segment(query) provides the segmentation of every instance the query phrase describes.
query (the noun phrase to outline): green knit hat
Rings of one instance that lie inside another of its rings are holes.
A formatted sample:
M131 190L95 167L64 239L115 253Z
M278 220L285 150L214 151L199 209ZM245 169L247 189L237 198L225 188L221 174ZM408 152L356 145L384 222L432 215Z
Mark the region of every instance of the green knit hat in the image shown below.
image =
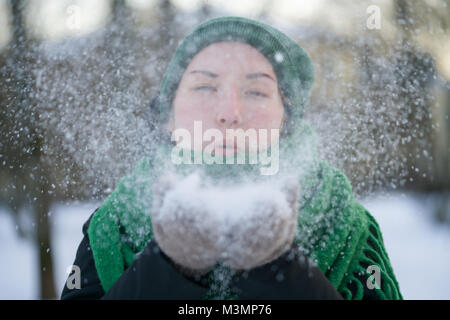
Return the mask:
M247 43L255 48L265 56L271 63L278 79L279 87L285 96L283 100L288 120L285 126L290 127L303 117L304 110L309 98L314 79L314 70L310 57L299 44L280 31L266 24L257 21L244 18L231 16L232 17L221 17L209 20L199 25L189 33L186 36L178 46L170 62L166 72L162 80L159 92L159 109L161 121L167 121L175 93L184 72L192 58L201 50L212 43L224 41L235 41Z

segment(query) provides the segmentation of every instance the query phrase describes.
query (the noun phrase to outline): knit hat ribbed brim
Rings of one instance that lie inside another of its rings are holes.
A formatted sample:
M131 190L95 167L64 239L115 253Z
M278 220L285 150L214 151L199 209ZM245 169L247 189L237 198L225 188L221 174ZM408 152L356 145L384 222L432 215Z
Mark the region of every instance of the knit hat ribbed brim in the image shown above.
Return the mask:
M195 28L180 42L171 60L161 83L159 94L159 102L160 120L167 121L175 92L189 63L198 52L212 43L224 41L236 41L246 43L254 47L266 57L272 65L276 74L280 89L286 98L283 102L289 119L295 122L303 117L304 110L308 101L314 80L314 72L313 65L309 56L299 44L283 33L267 24L241 17L221 17L206 21Z

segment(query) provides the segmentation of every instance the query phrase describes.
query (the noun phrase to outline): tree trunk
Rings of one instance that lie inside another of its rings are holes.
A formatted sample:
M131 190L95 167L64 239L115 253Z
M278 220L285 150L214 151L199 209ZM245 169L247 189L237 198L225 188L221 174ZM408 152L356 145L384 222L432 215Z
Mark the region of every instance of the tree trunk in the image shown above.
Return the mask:
M40 294L40 299L52 299L56 298L53 274L53 263L50 239L50 225L48 219L48 213L50 205L49 186L49 174L43 163L41 150L43 143L41 131L46 129L39 128L38 123L39 116L32 100L28 94L31 90L33 81L32 74L32 49L28 42L23 13L25 2L21 0L10 0L10 7L12 12L13 36L11 45L14 64L13 68L14 78L14 108L24 116L20 120L20 125L25 128L30 134L20 136L14 151L16 156L14 165L18 176L33 176L32 180L26 179L29 183L28 188L36 200L33 202L34 218L37 227L35 237L39 254ZM32 147L32 155L24 151L23 146ZM37 168L37 178L33 171Z
M50 237L51 231L51 225L49 222L49 212L51 201L48 191L50 190L47 182L40 178L40 189L41 191L37 198L35 205L35 214L37 225L36 239L38 247L39 255L40 293L42 299L54 299L56 297L53 273L53 263L51 247L51 241Z

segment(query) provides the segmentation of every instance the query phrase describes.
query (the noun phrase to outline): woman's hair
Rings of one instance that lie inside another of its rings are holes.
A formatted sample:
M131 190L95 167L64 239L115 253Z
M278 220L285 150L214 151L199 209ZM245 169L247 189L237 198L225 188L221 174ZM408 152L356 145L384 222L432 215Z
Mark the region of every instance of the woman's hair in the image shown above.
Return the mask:
M292 110L292 103L290 99L285 95L282 89L278 87L279 95L280 95L284 109L284 112L282 125L281 130L280 137L287 137L291 135L293 131L292 125L290 124L289 119L291 119L291 115L289 111L290 110Z

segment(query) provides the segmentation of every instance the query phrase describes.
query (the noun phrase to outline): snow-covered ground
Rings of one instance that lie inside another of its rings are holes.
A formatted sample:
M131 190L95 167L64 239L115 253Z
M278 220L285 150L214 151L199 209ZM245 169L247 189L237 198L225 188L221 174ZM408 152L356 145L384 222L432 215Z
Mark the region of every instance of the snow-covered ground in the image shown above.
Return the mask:
M435 224L428 216L432 207L426 197L416 194L405 194L398 193L388 196L378 196L363 200L363 204L375 217L379 223L383 234L385 245L389 255L402 292L405 299L450 299L450 278L447 274L450 269L450 227ZM4 208L0 208L0 299L38 299L37 256L34 246L27 240L18 239L12 217L6 213ZM67 277L66 270L73 262L78 245L82 238L81 228L84 222L100 203L55 204L51 209L53 250L55 261L55 280L58 294L60 293Z
M430 218L435 203L433 197L416 194L401 194L397 193L390 196L380 196L361 201L378 221L383 235L385 246L389 256L402 293L405 299L450 299L450 279L448 275L450 268L450 227L446 225L440 225Z
M34 245L28 240L20 239L17 235L12 217L5 212L5 208L0 208L0 299L37 299L39 295L38 268L38 254ZM100 203L75 203L73 204L54 204L51 209L52 237L54 264L55 284L58 296L61 293L65 282L67 278L66 269L73 264L77 248L82 239L82 225L88 219L90 215L97 207Z

